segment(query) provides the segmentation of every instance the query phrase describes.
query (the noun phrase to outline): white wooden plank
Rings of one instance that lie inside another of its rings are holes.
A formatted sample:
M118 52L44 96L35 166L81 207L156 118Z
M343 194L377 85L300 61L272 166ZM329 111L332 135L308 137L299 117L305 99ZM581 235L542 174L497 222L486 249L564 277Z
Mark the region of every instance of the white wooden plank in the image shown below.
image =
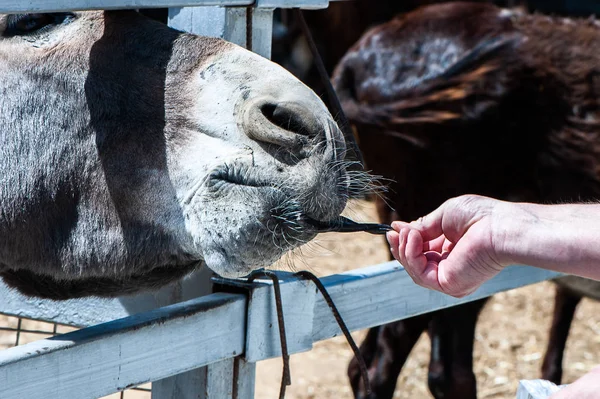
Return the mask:
M546 399L568 385L564 385L558 386L551 382L546 380L536 379L538 380L520 380L516 399Z
M232 399L233 395L234 375L234 359L230 358L211 364L207 367L206 398L209 399Z
M245 359L250 362L281 356L281 345L274 291L271 280L256 280L260 285L253 288L250 293L247 319L248 331L246 342ZM315 300L316 294L314 286L309 281L300 281L294 278L285 278L289 273L278 273L283 278L280 282L281 300L286 331L286 340L289 353L297 353L312 350L313 313L315 306Z
M474 293L464 298L456 298L417 286L397 262L390 262L323 278L321 280L327 289L349 329L353 331L375 326L487 297L496 293L546 280L560 276L561 274L526 266L512 266L508 267ZM272 301L273 289L260 286L251 288L242 280L232 280L216 279L221 284L230 284L234 287L242 287L255 290L249 302L249 313L246 347L246 360L257 361L280 355L280 339L275 327L276 315L274 305L265 303ZM312 324L307 319L309 314L304 303L306 296L298 292L290 302L282 290L283 302L289 350L290 354L309 349L309 343L326 339L342 334L329 308L320 294L316 295L312 325L312 332L310 340L303 336L305 327ZM293 287L308 283L289 276L281 282L288 292L294 292ZM263 293L266 288L269 295ZM315 289L310 282L312 287L308 292Z
M210 293L210 284L207 280L211 273L208 268L204 268L199 271L187 277L178 283L164 287L157 291L113 299L91 298L84 298L65 301L54 301L28 297L21 295L15 290L9 288L0 280L0 312L11 316L27 318L81 327L90 326L126 317L130 315L146 311L170 304L187 300Z
M216 294L200 298L48 339L42 340L0 352L0 398L25 398L29 399L62 398L95 398L146 382L160 379L238 355L242 352L244 347L246 300L244 295L234 294Z
M246 296L242 294L215 294L209 296L138 315L0 352L0 398L26 397L30 399L52 397L68 397L89 398L101 396L130 386L156 380L239 355L243 351L246 334L256 334L265 329L265 325L246 329ZM558 274L521 266L511 266L468 298L456 299L417 287L396 262L381 265L323 278L324 282L350 328L356 330L473 300L493 293L543 280ZM339 334L338 327L323 301L317 296L314 306L313 329L305 333L314 342ZM215 369L207 371L207 386L214 382L212 376L222 377L240 371L228 362L215 365ZM256 295L253 306L275 315L270 296L262 295L262 305ZM306 316L286 318L286 328L290 331L299 328ZM309 294L298 294L288 303L299 309ZM285 281L282 286L305 285L305 281ZM234 392L233 384L228 382L218 389ZM242 392L249 392L254 379L248 379ZM275 333L271 338L273 347L279 344L279 337ZM270 348L263 353L264 359L271 356ZM267 289L261 285L257 289Z
M201 398L216 399L254 399L255 363L248 363L239 357L222 360L204 367L161 380L161 384L152 383L152 398L156 397L173 399L192 398L197 399Z
M184 399L231 398L233 388L233 360L224 360L224 361L155 382L153 386L152 399ZM169 26L185 31L205 36L220 37L244 47L247 47L247 8L237 7L224 8L220 7L188 7L184 8L169 8ZM254 374L245 376L246 380L250 378L253 385ZM226 369L231 371L228 376Z
M271 58L273 23L273 9L254 8L250 8L248 12L250 12L250 25L248 28L251 33L251 38L248 47L250 50L268 59Z
M193 398L202 398L199 393L205 391L206 381L206 367L203 367L199 373L197 369L177 374L171 377L162 379L157 382L153 382L152 385L151 395L152 399L176 399L192 397Z
M233 387L233 359L228 359L224 361L153 382L152 399L191 399L230 398ZM168 13L168 25L174 28L201 35L223 38L245 47L247 38L246 31L246 7L217 7L203 6L201 7L169 8ZM198 295L206 295L211 292L210 277L206 274L201 284L204 288L197 292ZM226 369L230 370L228 381L223 380L227 376Z
M77 326L88 326L128 316L128 312L118 299L112 299L108 300L96 298L81 299L65 301L52 301L26 297L9 288L0 280L0 312L12 316L28 318Z
M0 13L50 12L54 12L74 10L97 10L153 8L191 7L200 6L249 6L255 3L253 0L2 0L0 3ZM263 8L292 8L297 7L307 9L318 9L327 8L329 0L258 0L256 7Z
M154 294L148 295L147 297L141 296L130 301L126 298L122 298L121 302L127 305L127 309L132 313L135 313L158 307L180 302L197 297L210 294L213 290L209 279L213 272L205 267L193 275ZM198 393L204 393L206 385L206 376L207 370L204 368L198 368L171 377L153 382L152 391L152 399L205 399Z
M320 9L327 8L329 4L329 0L302 0L301 2L297 0L257 0L257 7L274 8L293 8L298 7L306 9Z
M2 0L0 3L0 13L48 12L53 12L75 10L96 10L154 8L185 7L190 6L244 6L253 4L253 0Z
M185 8L169 8L169 26L188 32L200 35L212 37L219 37L237 44L246 48L246 7L187 7Z
M466 297L458 299L441 293L423 288L415 284L403 268L396 261L382 264L342 274L329 276L322 279L349 329L354 331L414 316L490 296L497 293L561 276L557 273L526 266L511 266L506 268L498 275L484 284L474 293ZM315 318L313 322L313 341L328 339L341 333L328 307L321 296L317 296L315 307Z
M129 315L148 311L154 309L189 300L202 296L208 295L212 293L212 286L210 279L214 273L205 266L199 270L179 281L164 287L156 291L152 291L132 296L127 296L121 297L117 300Z

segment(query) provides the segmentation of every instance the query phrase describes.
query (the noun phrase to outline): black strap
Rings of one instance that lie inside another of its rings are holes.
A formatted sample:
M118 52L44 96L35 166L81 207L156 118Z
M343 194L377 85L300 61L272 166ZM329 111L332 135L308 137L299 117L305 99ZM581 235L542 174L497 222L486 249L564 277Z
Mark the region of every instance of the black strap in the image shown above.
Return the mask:
M338 97L331 83L330 79L309 28L304 18L302 9L295 9L296 15L300 24L301 29L309 45L317 69L323 84L325 87L331 112L336 117L338 125L342 132L345 138L347 149L350 154L350 158L356 159L364 170L364 161L353 132L349 121L344 112Z
M271 271L260 270L251 274L248 279L250 283L261 277L270 279L273 283L279 331L283 362L283 373L280 388L279 399L284 399L287 386L291 385L291 377L287 341L279 281L277 274ZM352 337L336 306L326 289L317 276L307 271L301 271L294 274L295 276L312 281L323 296L327 304L330 308L337 322L352 350L358 362L364 385L367 395L371 395L371 388L366 364L358 347Z

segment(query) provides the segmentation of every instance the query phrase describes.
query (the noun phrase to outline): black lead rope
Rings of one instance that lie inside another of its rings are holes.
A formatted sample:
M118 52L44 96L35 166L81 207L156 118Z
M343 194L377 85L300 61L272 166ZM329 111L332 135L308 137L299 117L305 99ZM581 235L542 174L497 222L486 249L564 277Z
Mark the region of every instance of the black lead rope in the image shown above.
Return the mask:
M302 30L311 50L319 74L326 91L332 113L336 115L337 122L349 146L361 168L364 168L364 161L353 134L349 121L346 116L332 84L309 28L305 20L301 9L295 9ZM280 389L279 399L284 399L287 386L291 385L291 377L288 350L279 279L275 273L268 271L257 271L250 276L248 280L252 282L258 278L263 277L270 279L273 283L283 363L283 372ZM307 271L301 271L294 274L295 276L312 281L320 292L329 307L353 352L358 362L361 374L367 395L371 395L371 387L365 361L332 299L318 277ZM345 218L328 223L311 220L306 221L321 232L328 231L351 232L358 231L364 231L374 234L384 234L392 228L388 225L374 224L359 224Z
M304 18L302 10L298 8L295 11L297 17L302 31L307 41L314 59L315 65L326 90L332 114L336 115L337 123L352 151L361 168L364 168L364 160L356 142L350 123L344 112L338 97L334 89L319 52L309 28Z
M329 77L312 35L304 17L302 9L297 8L295 11L297 17L302 31L307 41L314 59L314 61L322 82L326 89L331 112L336 115L337 123L343 134L346 142L354 154L355 158L360 164L360 168L364 168L364 161L348 119L343 109ZM325 222L316 221L306 217L306 222L317 228L319 232L335 231L340 232L355 232L362 231L374 234L383 234L392 229L389 225L379 224L360 224L345 218L339 218L335 221Z
M283 312L279 279L276 274L270 271L258 271L251 275L248 280L251 282L260 277L265 277L269 279L273 282L279 332L280 336L281 349L283 362L283 372L280 389L279 399L284 399L287 386L291 385L291 377L289 361L289 357Z
M367 396L371 395L371 387L369 379L367 367L363 357L359 349L351 335L336 306L331 297L322 283L317 276L307 271L299 271L293 275L298 276L312 281L317 287L333 314L337 322L353 352L355 357L358 362L360 370Z
M291 377L285 325L279 280L276 274L270 271L259 271L252 274L248 279L251 282L260 277L266 277L272 281L274 289L278 323L282 353L283 365L283 373L281 382L279 399L284 399L287 386L291 385ZM367 395L371 395L371 388L365 361L332 299L324 286L317 276L307 271L301 271L294 274L295 276L312 281L322 295L325 301L331 310L337 322L353 352L358 362L361 374Z

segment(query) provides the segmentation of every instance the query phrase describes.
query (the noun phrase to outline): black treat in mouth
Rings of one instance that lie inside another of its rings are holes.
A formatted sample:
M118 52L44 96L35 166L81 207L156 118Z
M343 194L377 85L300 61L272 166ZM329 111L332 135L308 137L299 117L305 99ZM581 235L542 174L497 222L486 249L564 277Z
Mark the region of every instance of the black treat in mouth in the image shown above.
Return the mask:
M301 220L308 225L316 229L318 233L325 232L366 232L372 234L384 234L392 229L391 225L372 223L358 223L352 220L342 216L336 218L328 221L322 221L316 220L306 215L302 215Z

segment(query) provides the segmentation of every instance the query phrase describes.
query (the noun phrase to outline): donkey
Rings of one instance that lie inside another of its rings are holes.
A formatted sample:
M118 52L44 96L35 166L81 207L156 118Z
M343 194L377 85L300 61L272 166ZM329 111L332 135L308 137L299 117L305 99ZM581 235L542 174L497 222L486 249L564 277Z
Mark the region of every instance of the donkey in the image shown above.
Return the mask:
M356 127L366 164L373 172L394 180L390 192L391 209L379 200L378 207L382 221L388 222L394 219L412 220L431 211L447 198L467 193L475 193L507 200L537 202L590 201L600 198L600 53L600 25L597 21L550 17L500 8L490 4L457 2L425 7L396 18L367 32L337 66L333 80L347 114ZM435 398L476 398L476 388L472 365L473 335L478 314L485 301L476 302L380 327L370 331L362 347L370 367L374 391L373 398L391 398L400 371L409 353L422 331L429 328L432 344L432 356L429 373L429 387ZM583 294L599 299L600 283L573 277L558 280L556 303L549 344L543 367L543 378L560 382L562 354L575 307ZM358 378L356 363L351 363L349 374L356 398L367 398Z
M111 297L159 287L178 279L204 264L223 277L241 276L272 263L287 251L312 239L318 232L304 221L304 217L326 222L339 216L351 194L359 189L360 172L346 173L346 141L324 104L312 91L280 66L223 40L192 35L177 31L132 11L101 11L93 12L0 15L0 265L0 278L26 295L57 299L91 296Z
M330 73L348 50L370 27L389 21L390 17L399 13L413 10L421 6L445 2L449 0L405 0L401 1L393 0L354 0L346 2L331 2L326 9L304 11L304 15L313 37L318 47L326 70ZM286 68L310 87L318 94L325 94L323 83L314 63L313 57L302 34L301 28L291 9L285 9L277 10L273 32L273 52L272 59ZM515 3L521 3L525 0L478 0L484 2L491 2L503 6Z

